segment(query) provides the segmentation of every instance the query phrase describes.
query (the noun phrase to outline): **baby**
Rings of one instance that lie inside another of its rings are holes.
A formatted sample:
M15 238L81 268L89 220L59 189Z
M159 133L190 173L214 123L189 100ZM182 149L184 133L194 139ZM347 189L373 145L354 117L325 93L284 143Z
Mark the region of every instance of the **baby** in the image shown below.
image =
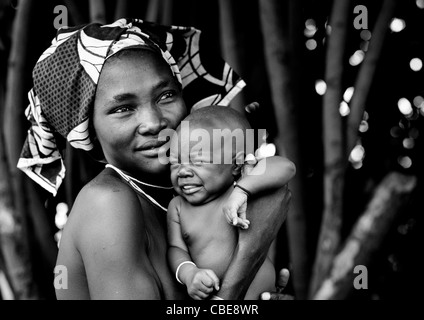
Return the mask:
M248 229L249 223L245 216L247 198L250 194L248 186L260 182L274 188L284 186L288 181L291 173L285 171L288 159L276 156L262 160L254 167L250 169L249 175L243 177L243 186L236 183L241 176L244 164L246 143L245 139L249 124L238 112L228 107L212 106L202 108L190 114L177 129L177 133L172 138L170 144L171 181L178 195L169 203L167 216L169 249L168 254L169 263L179 282L186 285L189 296L197 300L210 298L210 294L219 290L220 280L228 267L238 240L238 232L249 232L236 228ZM275 287L275 269L270 259L266 258L251 284L245 296L246 300L258 299L261 292L272 291ZM241 216L234 217L226 205L235 201L240 203ZM229 133L242 132L243 143L236 143ZM200 142L192 139L195 132L202 138ZM216 131L225 133L216 138ZM188 125L188 132L184 132L184 124Z

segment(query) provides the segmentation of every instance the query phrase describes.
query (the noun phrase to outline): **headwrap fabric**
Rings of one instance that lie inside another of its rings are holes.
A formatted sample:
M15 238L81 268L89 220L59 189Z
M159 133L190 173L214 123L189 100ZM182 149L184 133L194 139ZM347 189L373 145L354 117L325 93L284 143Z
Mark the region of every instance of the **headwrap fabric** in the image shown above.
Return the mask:
M112 24L102 25L96 23L78 27L60 29L50 47L41 55L33 70L33 86L28 95L30 104L24 113L31 124L17 167L55 196L65 174L65 168L56 138L58 133L67 140L71 146L88 151L94 148L89 135L90 110L93 106L98 81L103 65L107 59L121 50L143 45L158 52L169 65L176 79L181 83L184 90L184 99L189 110L193 110L207 105L227 105L245 86L244 82L220 56L216 56L214 63L209 65L203 63L210 60L201 58L210 53L202 51L200 45L201 31L191 27L165 26L136 19L120 19Z

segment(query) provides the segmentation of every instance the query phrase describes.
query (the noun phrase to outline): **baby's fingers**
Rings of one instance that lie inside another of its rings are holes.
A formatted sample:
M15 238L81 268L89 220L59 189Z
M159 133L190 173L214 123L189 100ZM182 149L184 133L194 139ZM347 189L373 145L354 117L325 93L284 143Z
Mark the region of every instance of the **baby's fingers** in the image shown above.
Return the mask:
M234 225L233 224L234 219L237 219L237 211L235 208L228 206L227 206L223 208L223 212L227 221L230 225Z
M205 300L207 297L208 299L209 293L205 293L200 290L195 293L190 295L192 299L197 300Z
M218 277L217 276L214 271L210 270L206 270L206 272L209 277L211 281L209 284L209 286L214 288L217 291L219 291L220 287L219 286L219 282L220 282Z
M250 221L246 219L243 219L239 217L235 217L232 222L232 225L238 227L239 227L243 229L248 229L250 224Z

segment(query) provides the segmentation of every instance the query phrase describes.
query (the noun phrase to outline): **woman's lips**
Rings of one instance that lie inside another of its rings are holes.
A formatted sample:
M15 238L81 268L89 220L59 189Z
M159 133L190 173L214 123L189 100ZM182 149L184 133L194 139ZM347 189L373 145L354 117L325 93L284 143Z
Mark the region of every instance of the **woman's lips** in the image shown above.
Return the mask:
M149 156L157 156L161 147L167 143L168 141L151 140L144 143L144 144L137 148L136 147L136 151L141 152L146 155Z
M143 151L157 149L159 148L168 142L169 141L151 140L150 140L141 145L141 146L135 149L138 151Z

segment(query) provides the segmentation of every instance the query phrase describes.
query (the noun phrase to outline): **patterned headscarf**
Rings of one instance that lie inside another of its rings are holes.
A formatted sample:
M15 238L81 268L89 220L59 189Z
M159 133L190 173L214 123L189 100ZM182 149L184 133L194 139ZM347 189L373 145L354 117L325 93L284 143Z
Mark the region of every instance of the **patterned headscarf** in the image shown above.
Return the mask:
M65 168L62 157L59 151L57 138L58 134L66 139L72 147L88 151L94 149L89 134L90 111L93 106L99 75L106 60L121 50L139 46L147 46L159 52L169 65L174 75L182 85L184 92L184 98L188 109L192 110L208 105L221 105L226 106L245 85L244 81L219 56L214 59L208 56L208 51L199 47L201 31L191 27L164 26L136 19L121 19L110 25L90 24L83 27L65 28L60 29L51 45L38 60L33 71L33 87L28 94L30 104L24 113L31 124L17 167L55 196L65 174Z

